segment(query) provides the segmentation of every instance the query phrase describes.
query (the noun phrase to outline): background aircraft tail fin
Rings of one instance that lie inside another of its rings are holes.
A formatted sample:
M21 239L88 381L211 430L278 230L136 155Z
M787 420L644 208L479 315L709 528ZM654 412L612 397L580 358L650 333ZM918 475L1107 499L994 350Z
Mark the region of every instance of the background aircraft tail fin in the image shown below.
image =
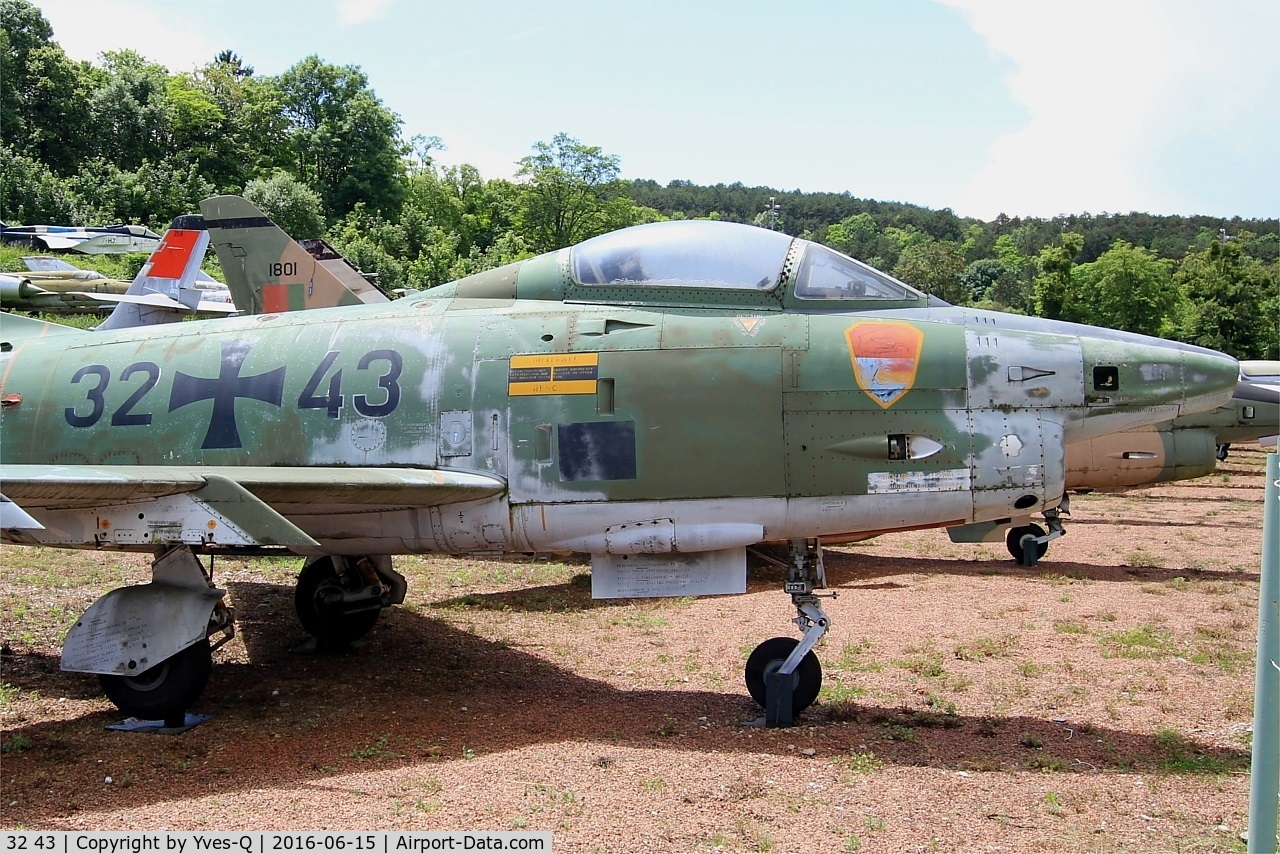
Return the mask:
M353 268L323 240L296 242L248 200L238 196L218 196L203 200L201 206L211 239L236 304L243 313L269 313L388 301L384 295Z
M203 216L178 216L124 295L117 297L120 301L114 311L97 329L117 329L175 321L209 307L201 304L201 290L194 285L209 242L209 235L204 227Z

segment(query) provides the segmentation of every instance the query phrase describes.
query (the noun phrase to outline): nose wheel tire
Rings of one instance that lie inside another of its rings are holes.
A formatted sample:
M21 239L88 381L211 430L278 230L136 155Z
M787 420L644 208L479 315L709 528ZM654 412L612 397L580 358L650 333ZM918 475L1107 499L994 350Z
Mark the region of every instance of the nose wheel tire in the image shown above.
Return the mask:
M1043 558L1048 549L1048 543L1033 542L1029 539L1026 543L1022 542L1024 537L1036 538L1045 536L1045 529L1033 523L1028 525L1012 528L1008 533L1006 539L1006 545L1009 552L1016 562L1024 566L1035 566L1039 559Z
M99 680L108 699L127 715L146 720L167 720L181 719L204 690L211 672L212 664L211 648L207 641L201 640L149 669L134 675L100 675Z
M343 578L336 569L333 558L311 562L300 572L295 590L295 610L304 629L313 637L335 646L345 646L362 638L372 630L382 611L377 607L351 612L346 612L328 602L330 594L338 601L344 589Z
M765 675L779 670L798 643L798 639L787 637L775 637L761 643L750 655L745 666L745 679L747 688L752 698L762 707L766 706ZM822 676L821 665L811 650L802 658L792 674L793 684L792 697L793 715L797 715L815 701L821 688Z

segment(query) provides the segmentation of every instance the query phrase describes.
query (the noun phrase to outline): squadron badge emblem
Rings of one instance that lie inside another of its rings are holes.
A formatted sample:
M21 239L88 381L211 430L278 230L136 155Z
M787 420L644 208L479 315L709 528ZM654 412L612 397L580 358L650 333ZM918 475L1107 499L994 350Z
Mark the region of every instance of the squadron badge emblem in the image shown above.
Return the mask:
M907 323L879 321L864 321L855 324L846 331L856 381L866 394L880 406L887 409L893 405L914 386L924 337L922 330Z

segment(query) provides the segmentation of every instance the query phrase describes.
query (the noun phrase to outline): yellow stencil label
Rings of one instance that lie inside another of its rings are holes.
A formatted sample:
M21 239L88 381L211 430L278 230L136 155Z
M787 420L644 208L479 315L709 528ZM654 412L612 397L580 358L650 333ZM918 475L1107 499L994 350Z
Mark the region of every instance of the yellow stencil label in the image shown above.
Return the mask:
M510 396L577 394L593 394L597 392L599 353L580 354L565 354L514 356L509 360L508 391Z

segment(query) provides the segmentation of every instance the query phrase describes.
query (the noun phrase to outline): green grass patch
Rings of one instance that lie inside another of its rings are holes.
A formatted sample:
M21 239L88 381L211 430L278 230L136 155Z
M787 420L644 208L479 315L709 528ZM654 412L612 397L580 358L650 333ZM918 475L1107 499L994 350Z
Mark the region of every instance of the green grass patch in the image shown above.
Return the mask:
M1049 754L1038 754L1026 763L1027 767L1044 773L1061 773L1070 769L1071 763L1067 759ZM1046 799L1046 805L1053 811L1053 805Z
M858 712L858 700L866 695L866 690L858 686L836 682L822 686L819 695L819 700L826 708L828 718L833 721L842 722L855 720Z
M918 652L893 662L895 665L924 678L941 678L946 672L944 667L941 653L929 651L931 652Z
M1100 638L1104 657L1116 657L1140 659L1165 657L1175 652L1171 632L1148 623L1144 623L1130 629L1109 634Z
M832 762L851 772L861 774L874 772L882 768L884 764L871 752L851 752L847 755L834 757Z
M398 758L396 754L388 748L389 736L383 733L378 738L350 751L348 756L359 761L388 758Z
M868 654L872 648L872 643L870 639L863 638L858 641L848 641L843 644L840 655L832 664L835 669L857 672L879 672L883 670L883 664L868 658Z

